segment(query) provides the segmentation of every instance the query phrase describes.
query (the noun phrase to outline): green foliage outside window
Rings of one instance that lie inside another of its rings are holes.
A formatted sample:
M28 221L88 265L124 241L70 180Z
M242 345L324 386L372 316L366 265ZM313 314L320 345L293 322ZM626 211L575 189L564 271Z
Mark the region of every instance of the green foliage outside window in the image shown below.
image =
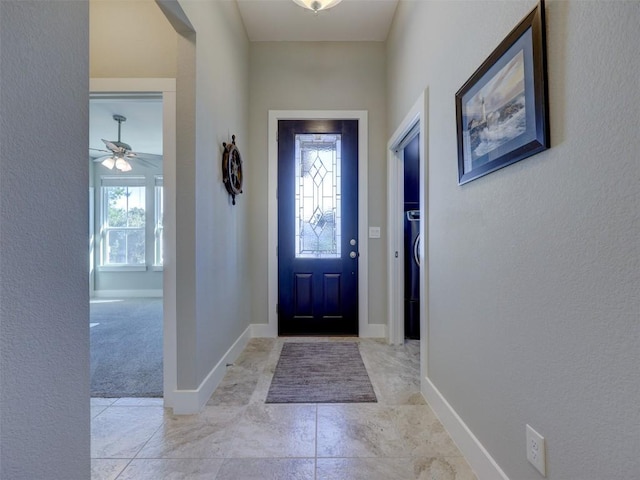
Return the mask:
M106 240L107 248L105 264L144 265L146 261L145 256L145 224L146 220L145 203L145 186L115 186L106 188L107 212L106 224Z

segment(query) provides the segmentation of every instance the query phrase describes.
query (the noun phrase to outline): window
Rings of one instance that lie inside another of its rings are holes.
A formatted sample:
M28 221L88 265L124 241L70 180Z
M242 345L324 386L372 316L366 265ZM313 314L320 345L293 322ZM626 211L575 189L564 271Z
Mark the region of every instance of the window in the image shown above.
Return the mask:
M163 176L157 175L155 178L155 225L154 232L155 246L154 265L159 266L163 266L163 219L164 213L163 190Z
M102 266L142 266L146 265L145 254L145 232L146 220L145 181L144 177L102 177L101 184L103 204L102 233Z

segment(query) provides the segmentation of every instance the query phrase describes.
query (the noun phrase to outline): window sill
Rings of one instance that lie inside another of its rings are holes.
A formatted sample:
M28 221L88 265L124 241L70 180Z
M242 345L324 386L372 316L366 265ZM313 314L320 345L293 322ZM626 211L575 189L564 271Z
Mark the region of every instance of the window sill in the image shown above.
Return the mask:
M146 265L141 266L127 265L111 265L109 266L99 266L97 271L104 272L143 272L148 270Z
M153 265L151 268L152 271L163 271L163 265Z

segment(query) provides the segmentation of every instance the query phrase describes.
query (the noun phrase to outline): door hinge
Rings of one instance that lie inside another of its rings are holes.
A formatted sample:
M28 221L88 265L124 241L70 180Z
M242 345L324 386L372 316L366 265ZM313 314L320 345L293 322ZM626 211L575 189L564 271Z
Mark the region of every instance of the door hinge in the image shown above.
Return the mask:
M279 132L277 129L276 134L276 142L279 142Z
M279 304L276 304L276 314L280 313L279 312Z

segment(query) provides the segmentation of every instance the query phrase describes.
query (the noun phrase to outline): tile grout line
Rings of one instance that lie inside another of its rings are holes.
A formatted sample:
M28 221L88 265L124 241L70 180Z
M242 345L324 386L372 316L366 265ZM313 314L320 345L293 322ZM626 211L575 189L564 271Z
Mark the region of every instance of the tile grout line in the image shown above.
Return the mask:
M165 425L165 409L163 406L163 417L162 421L156 430L154 431L137 451L134 455L132 459L132 460L137 458L137 457L143 450L149 442ZM127 408L125 407L120 407L123 408Z
M135 458L130 458L127 463L124 467L118 474L114 479L114 480L118 480L122 475Z
M118 480L122 475L135 458L135 454L133 458L124 458L127 462L119 473L114 478L114 480ZM113 407L122 397L118 397L112 402L108 405L98 414L94 417L92 417L92 421L100 415L104 413L109 409ZM102 459L97 457L95 458L91 458L92 462L94 460ZM110 457L104 459L109 460L115 459ZM90 396L90 402L91 398L95 398ZM154 432L151 436L152 436L156 433ZM100 398L102 397L94 397L96 398ZM146 441L145 444L146 446Z

